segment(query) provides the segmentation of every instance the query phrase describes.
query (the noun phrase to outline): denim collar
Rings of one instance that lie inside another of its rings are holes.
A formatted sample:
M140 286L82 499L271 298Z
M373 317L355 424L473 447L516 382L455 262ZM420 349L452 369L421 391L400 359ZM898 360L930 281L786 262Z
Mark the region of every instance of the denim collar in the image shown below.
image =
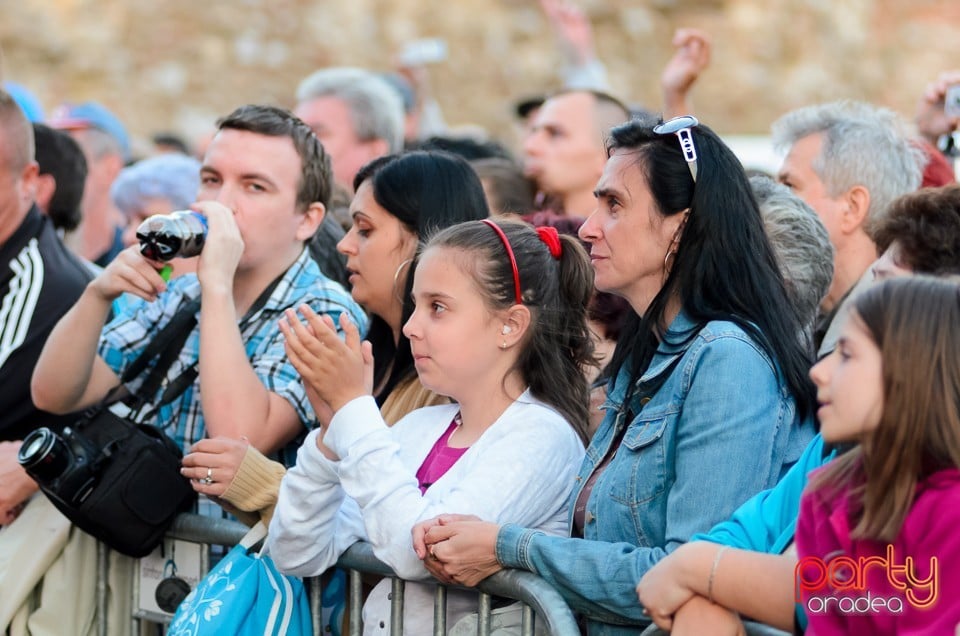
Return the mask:
M636 383L638 387L643 384L649 382L668 370L677 358L685 354L693 339L690 337L696 333L696 324L685 311L681 310L668 327L665 338L661 341L647 369ZM625 398L628 381L628 371L624 368L611 382L608 386L608 396L602 408L619 408Z
M637 385L647 382L661 374L679 356L683 355L689 347L692 341L691 336L696 333L696 324L682 308L668 328L665 336L661 341L647 369L638 381Z

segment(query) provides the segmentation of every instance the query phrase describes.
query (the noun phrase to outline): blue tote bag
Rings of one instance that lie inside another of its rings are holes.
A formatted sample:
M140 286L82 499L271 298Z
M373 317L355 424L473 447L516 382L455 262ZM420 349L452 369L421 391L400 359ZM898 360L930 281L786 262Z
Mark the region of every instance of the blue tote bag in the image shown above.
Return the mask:
M278 635L303 636L312 635L312 629L309 602L303 583L299 578L281 574L267 554L252 552L250 548L266 536L266 528L261 521L204 577L178 608L167 631L167 635L186 636L218 635L269 636Z

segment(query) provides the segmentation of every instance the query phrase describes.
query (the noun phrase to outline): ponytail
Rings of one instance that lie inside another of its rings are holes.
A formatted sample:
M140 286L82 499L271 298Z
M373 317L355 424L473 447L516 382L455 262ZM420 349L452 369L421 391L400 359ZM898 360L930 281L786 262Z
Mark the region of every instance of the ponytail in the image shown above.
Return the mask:
M530 308L532 319L514 367L518 371L534 397L557 410L571 425L584 443L588 443L589 413L589 389L584 372L587 366L597 364L593 354L593 344L587 324L587 309L593 289L593 272L587 254L577 239L565 235L544 237L526 223L499 220L466 222L443 230L432 237L426 248L449 247L475 254L477 266L470 270L490 307L497 311L515 305L518 292L524 306ZM516 286L512 262L504 253L505 241L512 253L520 283L519 291ZM496 230L488 226L495 223Z

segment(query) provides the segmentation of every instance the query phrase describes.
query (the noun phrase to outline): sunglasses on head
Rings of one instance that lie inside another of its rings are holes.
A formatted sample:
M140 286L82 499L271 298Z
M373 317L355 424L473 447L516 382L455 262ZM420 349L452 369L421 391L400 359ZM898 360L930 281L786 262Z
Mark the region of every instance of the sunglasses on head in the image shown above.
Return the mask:
M688 165L693 181L696 182L698 168L697 155L692 133L692 128L697 127L700 123L695 117L688 115L676 117L654 126L652 130L655 134L664 135L675 134L679 140L684 158Z

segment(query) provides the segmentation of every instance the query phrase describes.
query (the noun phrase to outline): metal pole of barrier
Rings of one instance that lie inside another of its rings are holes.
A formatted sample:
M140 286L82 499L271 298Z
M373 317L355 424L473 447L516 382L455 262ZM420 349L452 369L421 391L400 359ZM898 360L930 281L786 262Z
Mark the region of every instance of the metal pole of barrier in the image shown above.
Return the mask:
M436 586L434 605L434 636L446 636L446 629L447 587L440 585Z
M492 603L491 597L489 594L481 592L479 596L478 619L478 636L490 636L490 627Z
M314 634L319 635L323 633L322 608L322 583L320 575L305 580L308 586L312 628Z
M191 513L182 513L175 518L174 522L167 533L168 537L196 543L234 546L244 537L249 530L247 526L237 521L207 517Z
M97 631L99 636L107 636L108 630L107 601L107 597L109 569L109 561L108 548L103 542L97 541L97 546L96 550L97 558L97 571L96 600L98 619Z
M580 631L573 614L566 602L556 589L535 574L526 571L509 569L498 572L483 581L474 589L490 594L518 600L530 606L536 615L536 622L544 631L552 636L580 636ZM383 576L393 576L392 570L374 556L372 546L363 542L358 542L346 550L338 561L337 566L351 570L351 598L355 598L352 586L353 576L357 577L359 586L359 573L354 573L353 569ZM359 635L359 607L357 607L357 628L350 635ZM353 610L354 603L351 603L351 617ZM486 617L489 623L489 610Z
M521 636L534 636L535 622L535 614L532 608L528 605L524 603L522 609Z
M360 636L362 629L362 612L361 614L363 600L361 574L358 570L349 569L349 632L351 636Z
M135 606L135 600L140 598L140 587L139 566L134 570L135 574L132 581L133 587L133 594L132 598ZM134 615L131 616L132 626L132 636L141 636L143 625L143 621Z
M391 636L402 636L403 630L404 580L394 577L391 580L391 594L390 598L391 602Z
M496 573L478 584L478 589L491 593L516 599L532 606L538 615L538 619L542 618L545 631L553 636L579 636L580 631L572 612L558 591L538 576L526 571L506 569Z

